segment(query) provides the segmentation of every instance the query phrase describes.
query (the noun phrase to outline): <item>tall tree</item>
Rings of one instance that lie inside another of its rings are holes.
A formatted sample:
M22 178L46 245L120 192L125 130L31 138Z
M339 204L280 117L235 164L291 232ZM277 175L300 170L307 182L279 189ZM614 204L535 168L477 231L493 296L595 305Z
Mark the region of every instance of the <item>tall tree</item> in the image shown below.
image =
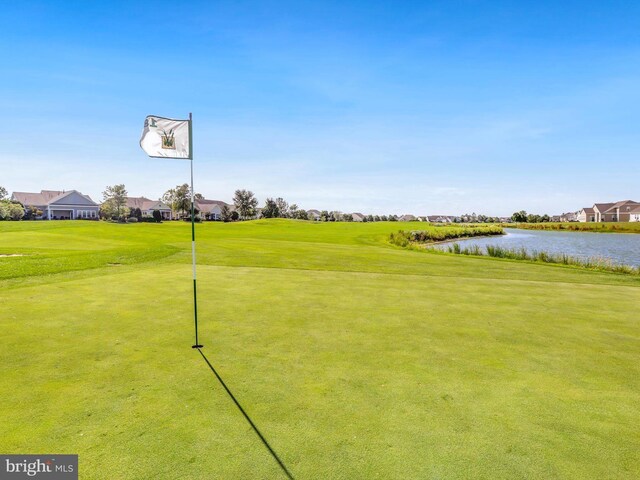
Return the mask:
M185 183L168 190L163 196L161 200L165 203L169 204L174 212L181 213L183 217L191 210L191 187ZM201 194L197 193L194 196L196 200L204 198Z
M280 197L276 198L275 203L277 207L279 212L277 216L283 218L288 218L289 216L289 207L288 202L286 202L283 198Z
M221 207L221 218L223 222L229 222L231 219L231 211L227 205L226 204Z
M245 219L254 217L256 213L256 209L258 202L254 195L250 190L239 189L235 191L233 200L237 211L241 219Z
M8 192L4 187L0 186L0 200L5 200L8 196Z
M289 208L289 216L294 219L298 218L298 205L296 204L291 204Z
M271 198L267 198L264 206L262 210L262 216L265 218L276 218L280 216L280 211L276 201Z
M523 210L519 211L512 214L511 219L515 222L519 223L523 223L527 222L527 212Z
M127 191L124 184L119 184L112 186L107 186L104 192L102 192L103 196L103 205L106 204L105 211L115 212L117 219L125 218L125 217L128 212L125 213L127 196Z

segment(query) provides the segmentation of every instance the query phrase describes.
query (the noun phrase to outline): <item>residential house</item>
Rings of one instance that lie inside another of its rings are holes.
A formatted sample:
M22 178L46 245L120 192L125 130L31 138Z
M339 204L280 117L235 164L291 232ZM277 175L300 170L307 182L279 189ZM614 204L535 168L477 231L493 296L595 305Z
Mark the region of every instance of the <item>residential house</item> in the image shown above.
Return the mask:
M611 210L615 203L598 203L593 205L593 209L595 213L595 221L598 222L608 222L606 221L612 222L617 220L613 220L614 214Z
M630 218L629 219L630 222L640 222L640 206L637 206L630 210L629 213Z
M363 214L358 212L354 213L352 213L352 217L354 222L361 222L365 221L365 217L367 217Z
M416 221L417 219L414 215L408 214L407 214L400 216L398 219L398 221L405 222L412 221Z
M309 210L307 210L307 215L309 220L319 221L321 218L321 212L317 210L313 209Z
M26 209L39 210L43 213L36 218L53 220L72 219L99 219L99 214L100 206L89 197L76 190L64 191L59 191L41 190L41 193L21 192L13 192L11 200L22 204Z
M578 222L596 222L595 218L596 218L594 209L589 207L585 207L578 212L577 219Z
M630 211L640 205L640 203L628 200L611 203L594 204L593 209L595 213L595 222L626 222L630 221Z
M562 222L574 222L578 221L578 213L580 212L567 212L562 214L561 213L559 221Z
M208 220L214 221L218 221L222 220L222 210L225 205L228 208L230 212L235 210L235 206L219 200L211 200L203 199L201 200L196 200L196 207L199 211L202 218Z
M431 215L433 216L428 216L426 217L428 222L433 223L451 223L452 221L451 217L446 216L442 215Z
M630 222L630 212L636 208L640 207L640 203L630 200L616 202L613 206L609 211L605 212L605 215L612 214L611 221L624 222Z
M143 217L153 217L153 211L157 209L160 213L163 220L172 220L173 218L171 207L160 200L151 200L145 197L127 197L126 202L127 207L132 210L136 208L140 209Z

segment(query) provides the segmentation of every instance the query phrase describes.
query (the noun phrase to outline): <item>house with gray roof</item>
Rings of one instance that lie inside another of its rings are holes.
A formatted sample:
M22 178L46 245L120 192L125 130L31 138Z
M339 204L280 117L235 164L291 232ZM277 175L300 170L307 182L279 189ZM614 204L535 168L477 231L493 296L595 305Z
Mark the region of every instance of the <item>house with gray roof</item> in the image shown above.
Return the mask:
M22 204L25 208L34 211L42 211L41 215L36 216L36 218L53 220L72 219L92 219L97 220L99 217L100 206L89 197L76 190L64 191L59 191L41 190L41 193L23 192L13 192L11 200Z

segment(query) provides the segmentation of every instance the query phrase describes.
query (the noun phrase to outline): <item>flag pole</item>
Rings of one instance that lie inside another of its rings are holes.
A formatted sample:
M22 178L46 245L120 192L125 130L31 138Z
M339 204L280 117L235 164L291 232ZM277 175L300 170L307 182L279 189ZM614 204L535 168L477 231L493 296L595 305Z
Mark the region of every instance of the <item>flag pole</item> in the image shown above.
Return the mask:
M192 260L193 282L194 317L195 337L195 342L192 348L197 349L203 348L203 345L200 344L198 340L198 326L197 303L196 269L195 237L195 195L193 183L193 145L192 122L192 113L189 113L189 154L191 173L191 222L192 244Z

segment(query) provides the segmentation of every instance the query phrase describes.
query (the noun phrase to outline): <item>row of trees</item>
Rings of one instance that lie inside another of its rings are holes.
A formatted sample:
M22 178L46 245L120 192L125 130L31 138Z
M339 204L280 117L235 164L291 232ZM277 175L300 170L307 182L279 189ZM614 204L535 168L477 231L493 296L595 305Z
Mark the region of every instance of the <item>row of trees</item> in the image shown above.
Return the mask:
M142 213L140 209L127 207L127 192L124 183L106 187L102 193L103 201L100 210L100 218L122 221L132 218L142 221ZM258 200L252 191L238 188L233 195L234 211L225 205L221 209L221 217L224 222L257 218ZM261 212L263 218L286 218L306 220L312 219L308 212L278 196L278 198L267 198ZM26 206L9 200L7 190L0 185L0 220L15 220L35 218L43 213L34 207ZM160 200L168 204L177 216L188 217L191 209L191 188L186 183L167 190ZM528 214L525 210L512 213L511 220L518 223L543 223L551 221L551 217L547 215ZM455 223L499 223L501 218L472 213L453 218ZM319 220L327 222L353 221L353 214L345 214L338 211L330 211L322 210ZM363 218L363 222L390 221L398 221L397 215L368 215ZM154 219L160 222L161 216L159 211L153 211ZM195 193L194 198L199 201L204 199L203 194Z
M527 212L523 210L513 213L511 220L518 223L545 223L551 221L551 217L546 214L542 215L534 214L527 214Z
M116 184L118 185L109 186L102 192L103 198L103 202L100 209L100 214L101 218L119 221L126 221L133 218L139 221L143 219L142 211L138 208L128 208L127 203L128 193L124 184ZM190 212L191 204L191 190L188 184L182 184L166 191L160 200L168 204L175 213L185 217ZM161 214L157 209L153 213L153 217L155 221L161 221ZM203 199L202 194L195 194L195 199Z

